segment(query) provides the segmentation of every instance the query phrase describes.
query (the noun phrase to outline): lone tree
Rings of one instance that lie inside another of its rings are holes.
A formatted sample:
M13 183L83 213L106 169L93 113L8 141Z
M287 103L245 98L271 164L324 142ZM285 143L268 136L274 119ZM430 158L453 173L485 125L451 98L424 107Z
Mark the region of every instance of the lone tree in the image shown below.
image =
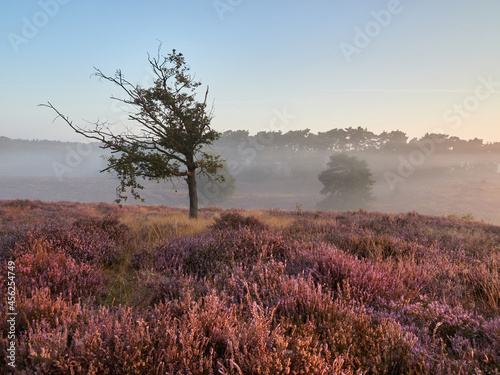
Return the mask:
M196 173L201 173L220 181L224 178L217 175L217 170L222 167L221 160L216 154L204 151L203 147L211 144L220 137L220 133L210 128L213 108L207 112L208 85L202 102L196 101L196 90L201 84L191 76L183 55L174 50L167 56L160 55L161 43L156 56L152 57L148 54L148 59L154 78L153 87L143 88L139 84L134 85L125 79L120 69L112 76L107 76L96 68L95 76L113 83L121 88L128 98L123 99L112 96L112 99L124 103L134 109L129 112L129 119L137 124L137 128L116 135L110 128L109 123L96 121L94 130L87 130L75 125L49 102L41 105L51 108L60 117L77 133L89 138L102 142L101 148L110 150L111 154L107 159L107 166L102 172L116 172L120 183L117 189L117 203L127 199L126 192L128 187L134 198L143 200L137 190L145 188L140 182L140 178L159 181L185 177L188 186L190 206L189 214L190 218L197 218L198 204L196 181Z
M320 193L328 197L320 203L319 206L337 209L353 209L367 206L373 200L372 193L372 186L374 182L371 178L372 175L366 162L350 156L344 153L330 156L329 168L321 173L318 177L324 186Z

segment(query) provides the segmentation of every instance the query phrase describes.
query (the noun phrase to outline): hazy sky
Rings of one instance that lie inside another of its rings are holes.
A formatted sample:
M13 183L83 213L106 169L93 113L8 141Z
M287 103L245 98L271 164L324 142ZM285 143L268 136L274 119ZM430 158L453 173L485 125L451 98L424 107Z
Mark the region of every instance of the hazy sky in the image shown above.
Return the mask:
M414 137L438 131L468 139L476 137L500 142L500 0L404 0L398 1L306 0L164 0L130 1L63 0L3 1L0 16L0 99L1 105L0 134L13 138L69 140L82 140L61 120L52 123L54 116L50 110L36 105L49 101L80 125L99 119L121 120L126 112L108 97L121 94L118 88L91 76L96 66L110 76L119 68L130 81L145 84L150 80L146 53L155 53L161 39L165 55L174 48L183 53L197 79L210 86L210 97L215 106L215 117L212 124L216 130L247 129L253 133L278 127L283 131L308 128L316 132L338 127L361 126L376 132L400 129Z

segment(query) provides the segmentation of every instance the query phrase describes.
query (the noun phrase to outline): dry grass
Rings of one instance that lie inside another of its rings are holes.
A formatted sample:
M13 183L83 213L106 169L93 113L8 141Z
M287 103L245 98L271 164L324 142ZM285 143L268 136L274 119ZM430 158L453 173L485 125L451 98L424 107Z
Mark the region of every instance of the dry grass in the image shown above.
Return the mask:
M255 209L251 210L247 210L241 213L244 217L252 216L256 218L265 224L269 226L270 229L274 231L282 229L292 224L296 218L292 217L274 216L268 211Z
M117 306L121 304L130 304L136 294L138 286L138 272L130 268L130 261L133 255L138 253L141 249L152 249L159 244L168 241L172 241L179 238L195 236L205 231L209 225L213 224L213 219L201 216L198 220L189 219L185 212L169 211L162 213L151 213L151 210L146 207L138 207L140 212L125 214L120 218L120 222L128 226L134 234L132 242L128 248L126 253L122 254L122 258L121 262L108 269L107 273L113 281L109 287L109 294L105 302L107 304L112 304Z
M127 225L135 234L138 241L145 243L148 247L162 241L176 239L182 237L194 236L203 232L213 222L212 218L201 217L196 220L189 219L185 213L172 212L163 214L152 214L136 213L123 216L120 220L123 224Z

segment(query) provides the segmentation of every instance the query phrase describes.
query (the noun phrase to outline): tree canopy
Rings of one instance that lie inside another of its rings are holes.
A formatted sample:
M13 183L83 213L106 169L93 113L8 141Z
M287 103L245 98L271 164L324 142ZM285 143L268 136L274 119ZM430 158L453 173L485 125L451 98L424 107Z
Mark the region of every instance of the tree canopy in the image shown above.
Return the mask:
M355 157L343 153L330 156L330 160L327 164L329 168L321 173L318 178L324 186L320 193L328 196L320 205L323 207L338 209L355 209L365 207L369 204L372 199L372 186L374 182L371 178L371 173L366 162Z
M107 159L108 166L101 172L108 171L117 175L121 185L117 188L117 201L126 200L127 187L134 198L141 199L138 189L143 189L140 178L159 181L179 177L185 178L189 190L190 210L189 215L193 218L197 218L198 202L196 183L196 172L212 176L216 180L222 178L216 174L222 166L219 156L204 149L220 137L220 133L210 128L213 110L207 110L208 86L205 92L203 101L196 101L196 90L201 84L191 76L183 55L174 50L166 56L161 55L161 44L156 55L152 57L148 54L148 60L154 79L154 85L146 88L132 83L125 78L120 69L111 77L97 69L94 75L119 87L128 96L124 99L112 96L112 99L122 102L133 108L128 117L137 126L119 134L115 134L107 122L97 122L94 129L88 130L74 124L49 102L43 105L52 109L76 132L86 137L100 141L103 149L111 149L111 155Z

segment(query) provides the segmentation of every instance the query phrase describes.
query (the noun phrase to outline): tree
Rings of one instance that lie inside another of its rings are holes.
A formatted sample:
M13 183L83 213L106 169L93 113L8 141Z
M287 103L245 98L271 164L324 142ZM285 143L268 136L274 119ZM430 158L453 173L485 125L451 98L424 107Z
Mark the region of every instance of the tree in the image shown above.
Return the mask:
M379 143L380 151L388 153L394 153L403 152L408 146L407 142L409 137L402 131L396 130L397 131L385 132L385 131L379 135Z
M306 143L307 138L310 133L310 129L306 129L302 130L291 130L281 136L281 141L285 148L290 150L295 151L306 148L307 141Z
M328 197L321 202L319 206L338 209L347 209L360 208L365 206L373 200L372 193L372 186L374 182L371 178L372 175L365 160L360 160L343 153L330 156L329 169L321 172L318 178L324 186L320 193Z
M374 148L375 133L369 131L365 128L359 126L355 128L350 127L345 129L346 133L346 138L347 142L348 150L354 150L358 151L362 150L366 150L370 148Z
M234 131L232 130L228 130L221 134L222 135L219 142L225 144L239 144L246 141L248 139L249 135L249 131L245 130L238 130Z
M114 134L107 122L96 122L94 130L87 130L75 125L49 102L41 105L51 108L70 126L76 132L88 138L102 142L101 148L111 150L111 156L107 157L107 167L101 171L115 172L120 182L117 192L117 202L127 199L126 191L129 187L133 197L142 200L137 190L145 188L140 182L139 178L159 181L184 177L188 186L190 206L189 214L190 218L197 218L198 204L196 181L196 171L220 179L216 171L222 167L220 157L214 154L204 151L203 147L212 144L221 134L210 128L213 108L207 112L207 100L209 89L206 89L203 102L196 101L196 90L201 84L191 76L183 55L174 50L167 56L160 55L161 43L156 56L152 57L148 54L148 59L154 78L153 87L144 88L139 85L134 85L124 78L121 70L117 70L114 76L108 76L96 69L95 76L115 84L123 90L128 97L124 100L113 96L111 98L131 106L132 110L129 114L129 119L138 125L134 132L129 129L121 134Z
M347 132L343 129L332 129L325 132L318 132L318 136L316 140L317 147L321 149L325 149L329 150L336 151L342 150L346 148L347 138Z

